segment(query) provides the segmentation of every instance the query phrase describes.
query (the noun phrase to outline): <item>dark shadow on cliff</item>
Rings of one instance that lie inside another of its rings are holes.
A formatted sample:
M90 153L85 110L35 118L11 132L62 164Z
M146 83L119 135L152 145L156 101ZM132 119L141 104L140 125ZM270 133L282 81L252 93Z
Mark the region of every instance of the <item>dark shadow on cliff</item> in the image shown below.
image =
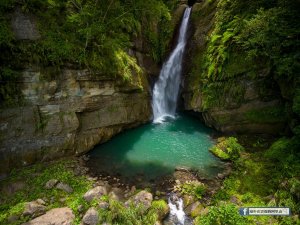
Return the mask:
M172 124L171 123L168 129L171 132L181 132L187 134L192 134L197 131L198 133L199 131L202 133L213 133L213 129L210 128L205 126L204 124L203 128L202 126L200 131L199 128L198 124L195 123L195 116L185 114L185 119L183 120L181 116L183 114L179 112L178 117ZM199 118L199 123L201 123L201 121Z

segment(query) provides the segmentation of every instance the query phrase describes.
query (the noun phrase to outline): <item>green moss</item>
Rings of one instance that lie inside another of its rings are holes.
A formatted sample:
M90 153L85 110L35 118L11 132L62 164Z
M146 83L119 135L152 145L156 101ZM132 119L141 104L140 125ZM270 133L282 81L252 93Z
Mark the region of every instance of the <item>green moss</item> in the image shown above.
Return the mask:
M203 110L206 110L210 108L219 107L223 107L227 108L234 104L237 105L241 104L244 100L245 89L244 84L240 80L230 79L231 80L214 82L209 82L202 80L202 81L206 82L202 84L202 106Z
M215 146L210 149L210 150L214 155L223 160L229 160L230 158L228 154L219 148Z
M246 74L246 73L255 71L255 68L257 64L254 64L253 60L252 60L248 58L247 57L244 52L240 52L237 50L233 50L229 53L230 55L229 59L228 57L228 61L224 66L224 72L225 76L229 78L232 77L237 77L235 76Z
M239 158L241 152L244 151L244 147L239 144L237 139L233 137L230 137L226 138L220 138L218 139L218 143L210 149L211 152L218 157L224 160L235 160Z
M214 115L214 119L215 119L217 123L221 125L230 124L230 123L232 120L233 119L231 115Z
M284 107L266 107L266 108L255 110L251 110L245 113L245 118L246 116L247 120L258 123L267 123L284 122L287 120L287 116Z

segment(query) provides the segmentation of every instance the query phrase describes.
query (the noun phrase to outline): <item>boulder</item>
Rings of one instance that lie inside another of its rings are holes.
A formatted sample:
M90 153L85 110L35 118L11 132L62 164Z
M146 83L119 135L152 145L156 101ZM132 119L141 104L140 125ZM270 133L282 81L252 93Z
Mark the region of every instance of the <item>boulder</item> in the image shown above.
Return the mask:
M84 198L87 202L91 202L92 200L96 198L99 199L104 195L107 195L108 194L107 189L105 186L98 186L86 192L83 197L84 197Z
M26 185L24 181L16 181L12 183L10 183L2 187L1 191L4 195L8 195L9 196L13 195L18 191L24 189Z
M101 209L108 209L109 207L109 203L104 201L100 201L98 204L98 207Z
M54 187L58 182L58 180L54 179L52 179L48 181L45 185L45 189L50 189L54 188Z
M199 201L198 201L194 203L189 206L185 209L186 214L194 218L200 215L201 213L201 212L204 208Z
M30 216L32 218L38 217L46 212L46 206L44 206L45 202L43 200L39 199L34 201L25 203L25 208L23 212L23 215L26 216Z
M128 201L126 201L125 205L128 206L131 204L138 205L140 205L139 204L143 206L146 211L149 207L150 207L153 200L153 195L151 193L144 190L142 191L141 191L135 195L131 197Z
M93 208L88 209L88 210L84 216L82 220L83 224L86 225L97 225L97 224L99 220L99 215L96 209L92 207Z
M119 188L112 188L112 189L109 194L109 198L114 200L119 201L123 199L124 199L124 195L123 191Z
M72 225L75 218L75 217L71 209L66 207L64 208L56 208L49 211L45 214L30 221L26 223L21 224L23 225L50 225L48 224L55 225Z
M61 182L57 184L56 188L64 191L68 193L72 193L73 191L73 189L67 184Z

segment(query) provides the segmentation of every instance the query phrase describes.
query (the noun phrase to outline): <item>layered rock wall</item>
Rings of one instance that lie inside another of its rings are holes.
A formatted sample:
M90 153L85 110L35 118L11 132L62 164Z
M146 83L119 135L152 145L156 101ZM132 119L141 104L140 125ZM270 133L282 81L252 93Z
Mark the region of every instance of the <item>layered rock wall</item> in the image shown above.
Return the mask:
M12 168L65 156L82 154L92 149L95 145L106 141L116 134L125 129L130 128L149 121L151 114L150 98L148 90L149 89L147 80L136 82L124 82L119 79L92 75L86 70L81 70L63 69L56 75L57 79L48 81L45 77L48 74L39 67L25 69L22 74L19 85L24 97L25 102L25 106L16 108L2 109L0 113L0 175L8 171Z

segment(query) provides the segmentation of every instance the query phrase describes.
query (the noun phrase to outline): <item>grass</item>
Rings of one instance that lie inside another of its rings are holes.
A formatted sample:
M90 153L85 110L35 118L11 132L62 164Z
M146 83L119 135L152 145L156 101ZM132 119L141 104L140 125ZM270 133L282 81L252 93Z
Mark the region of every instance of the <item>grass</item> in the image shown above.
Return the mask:
M83 205L87 210L88 206L82 197L84 193L92 187L92 183L82 176L75 176L69 167L75 162L72 161L60 161L60 162L44 165L40 164L32 167L25 168L20 171L13 171L8 179L0 183L1 188L6 186L6 185L20 181L25 183L24 188L11 195L4 194L1 190L0 224L7 224L7 219L11 216L16 215L20 217L14 224L19 224L28 220L29 218L24 217L21 215L24 209L24 203L32 201L40 198L48 200L47 209L66 206L72 209L76 216L76 221L79 221L77 210L78 205ZM74 189L73 193L68 194L61 190L55 189L55 188L48 190L44 188L46 182L51 179L55 179L68 184ZM48 201L52 198L53 202ZM60 201L61 199L65 199L65 201Z
M24 217L22 214L24 210L25 203L39 199L46 199L47 211L53 208L66 207L70 207L75 215L74 224L80 224L82 214L78 211L78 207L82 205L82 212L86 212L90 207L94 207L98 210L100 222L109 222L110 224L135 225L152 225L158 220L165 216L168 211L168 204L163 200L153 201L149 209L146 209L142 204L125 206L123 202L113 200L107 196L102 196L101 201L105 201L110 204L108 209L101 209L97 208L98 203L96 199L88 203L83 199L83 195L92 188L92 182L88 180L86 176L76 176L71 169L77 161L69 160L61 160L63 161L54 162L50 164L41 164L19 170L13 171L8 179L0 183L0 188L1 192L0 199L0 225L14 224L13 225L21 224L30 220L30 217ZM73 192L69 194L61 190L55 188L48 190L44 188L45 184L51 179L56 179L69 185L73 188ZM5 194L4 188L17 182L22 182L25 184L23 188L12 194ZM16 216L17 220L14 223L7 220L12 216Z

